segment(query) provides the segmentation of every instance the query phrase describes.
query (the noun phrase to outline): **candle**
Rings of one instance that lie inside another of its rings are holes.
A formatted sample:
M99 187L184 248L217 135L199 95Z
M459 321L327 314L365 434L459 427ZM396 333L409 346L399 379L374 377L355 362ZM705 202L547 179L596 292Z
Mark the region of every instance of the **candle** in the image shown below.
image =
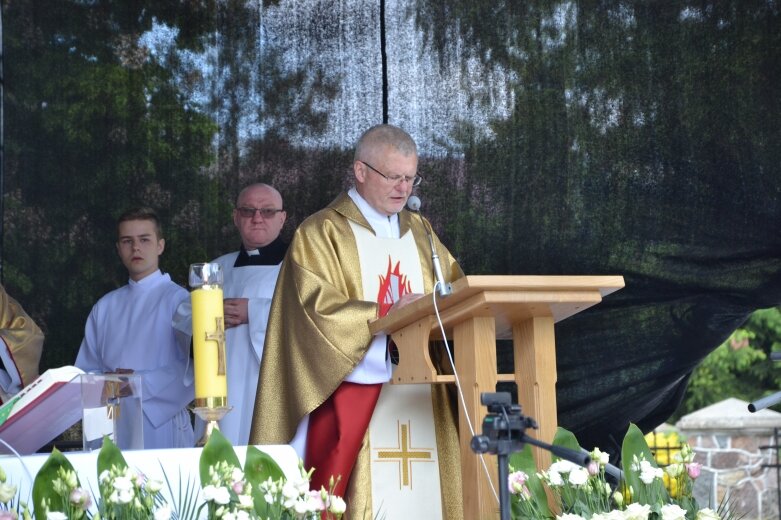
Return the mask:
M191 292L193 324L193 339L195 382L195 399L201 399L227 397L227 383L225 370L223 292L219 286L204 286Z
M196 408L205 407L210 408L227 406L227 384L226 373L224 312L223 308L222 271L220 265L215 263L198 263L190 265L189 284L193 288L191 292Z

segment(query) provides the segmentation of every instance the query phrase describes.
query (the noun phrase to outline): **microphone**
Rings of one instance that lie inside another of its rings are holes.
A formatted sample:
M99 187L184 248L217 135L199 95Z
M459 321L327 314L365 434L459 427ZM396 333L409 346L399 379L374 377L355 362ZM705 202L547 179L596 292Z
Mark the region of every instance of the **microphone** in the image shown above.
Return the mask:
M450 284L445 282L442 272L438 254L435 247L432 234L430 227L420 214L419 210L421 206L421 201L419 197L412 195L407 199L407 205L408 209L418 214L424 226L430 245L432 253L432 261L434 272L437 282L438 292L441 297L445 297L452 293L452 288Z

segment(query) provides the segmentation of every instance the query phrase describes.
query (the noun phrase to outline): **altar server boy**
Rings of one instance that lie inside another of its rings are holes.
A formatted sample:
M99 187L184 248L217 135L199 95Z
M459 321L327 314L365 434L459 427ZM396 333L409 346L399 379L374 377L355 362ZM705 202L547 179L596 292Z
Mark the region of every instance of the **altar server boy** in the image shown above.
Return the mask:
M103 373L133 373L142 375L142 388L144 449L190 447L194 445L194 434L189 414L186 407L194 398L192 365L189 361L189 346L178 343L171 322L178 305L189 297L188 292L159 270L159 256L163 253L165 244L159 219L151 208L137 208L124 213L118 220L117 252L129 274L128 284L106 294L93 307L86 324L84 337L75 364L84 371Z

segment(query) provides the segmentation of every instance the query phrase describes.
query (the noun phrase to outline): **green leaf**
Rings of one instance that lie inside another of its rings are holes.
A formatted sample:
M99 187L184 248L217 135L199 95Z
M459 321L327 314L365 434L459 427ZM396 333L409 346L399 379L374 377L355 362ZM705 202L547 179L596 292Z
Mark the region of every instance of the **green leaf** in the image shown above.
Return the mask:
M240 462L234 450L229 441L228 442L218 429L214 429L211 434L202 452L199 463L199 470L201 483L202 487L208 485L209 481L209 467L216 465L219 461L224 461L232 465L237 468L241 468Z
M97 459L97 472L98 477L105 471L110 471L113 466L115 466L120 469L127 468L127 464L119 448L110 440L108 436L104 436L102 446Z
M275 480L285 477L284 473L279 466L270 455L260 450L254 446L248 446L247 449L244 470L245 477L247 481L253 484L265 481L270 477Z
M43 505L43 501L47 500L56 511L61 509L62 498L54 490L52 484L58 477L58 472L60 468L70 471L74 471L73 466L71 464L60 451L54 448L52 452L36 475L33 486L33 497L35 518L46 518L46 514Z
M253 446L248 446L247 448L244 472L245 478L252 486L252 493L256 511L261 517L268 514L269 507L264 498L259 484L270 478L275 481L285 477L284 473L271 456L264 452Z
M559 446L565 447L579 452L581 451L581 447L578 442L576 437L573 433L566 429L558 427L553 440L553 444Z
M634 456L643 457L654 467L658 466L641 430L635 424L630 423L628 430L624 438L622 446L622 464L624 472L626 484L634 490L634 496L633 501L640 501L640 492L647 487L639 478L639 472L631 470ZM660 485L663 503L669 503L669 495L663 485Z

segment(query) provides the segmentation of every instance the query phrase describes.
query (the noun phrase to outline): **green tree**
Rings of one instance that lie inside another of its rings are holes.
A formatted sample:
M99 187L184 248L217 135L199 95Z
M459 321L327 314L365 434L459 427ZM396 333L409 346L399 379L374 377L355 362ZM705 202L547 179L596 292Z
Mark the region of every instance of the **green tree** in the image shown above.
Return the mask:
M208 223L225 221L223 198L208 175L215 124L182 95L178 76L147 49L139 39L156 24L188 25L177 34L177 47L199 49L199 35L210 29L201 19L208 6L200 3L174 4L167 2L48 2L43 9L37 1L4 3L6 96L6 182L4 234L4 278L10 292L22 301L47 335L42 368L73 363L89 308L101 294L126 282L126 276L114 250L116 217L131 205L150 205L158 210L167 226L167 248L161 266L183 282L189 260L206 258L217 235Z
M693 372L682 404L670 420L675 421L684 415L731 397L751 402L781 390L781 367L776 363L769 360L769 353L774 352L781 352L781 309L777 307L755 311L742 327L733 332L730 337L709 354Z

